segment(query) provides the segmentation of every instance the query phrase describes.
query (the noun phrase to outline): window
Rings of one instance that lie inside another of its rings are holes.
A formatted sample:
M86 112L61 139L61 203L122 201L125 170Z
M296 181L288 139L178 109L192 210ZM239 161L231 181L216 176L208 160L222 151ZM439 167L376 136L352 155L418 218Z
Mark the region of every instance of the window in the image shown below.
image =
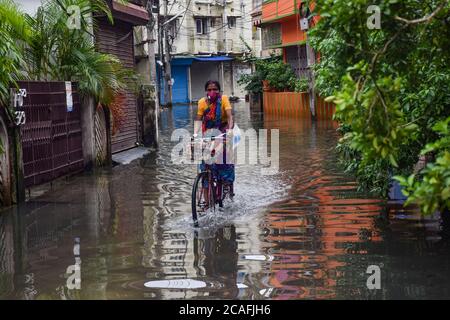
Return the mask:
M253 26L252 29L252 40L261 40L260 32L260 28L258 28L255 26Z
M282 44L281 29L281 24L277 23L274 23L269 25L261 28L262 38L262 48L265 49L269 49L269 47L273 46L277 46Z
M236 17L227 17L228 19L227 18L228 22L228 27L231 28L235 28L236 26Z
M194 21L196 21L196 33L199 34L206 34L207 32L208 27L207 26L207 19L205 18L198 18Z
M173 39L176 38L178 29L179 29L179 24L178 19L174 19L168 23L168 32L169 34Z

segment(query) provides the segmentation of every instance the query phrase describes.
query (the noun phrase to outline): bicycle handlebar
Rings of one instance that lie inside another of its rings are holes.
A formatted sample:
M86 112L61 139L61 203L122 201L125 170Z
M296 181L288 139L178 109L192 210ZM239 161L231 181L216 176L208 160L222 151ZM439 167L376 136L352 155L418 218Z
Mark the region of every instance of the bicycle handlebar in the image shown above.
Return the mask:
M204 138L196 138L195 135L191 137L191 141L210 141L208 140L214 141L214 140L222 137L226 135L226 133L223 133L217 136L215 136Z

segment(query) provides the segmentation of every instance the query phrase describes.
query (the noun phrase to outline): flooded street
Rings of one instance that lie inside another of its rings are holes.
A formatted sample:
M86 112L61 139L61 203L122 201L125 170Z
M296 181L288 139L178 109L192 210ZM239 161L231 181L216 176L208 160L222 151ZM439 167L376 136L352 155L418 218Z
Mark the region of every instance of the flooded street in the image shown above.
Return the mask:
M191 188L198 168L192 165L176 165L171 162L171 150L176 143L170 140L173 129L186 128L192 131L196 107L178 106L161 111L159 149L132 163L77 176L20 206L4 210L0 214L0 299L396 299L450 298L450 225L434 217L422 218L417 212L387 205L385 201L357 192L356 181L339 167L334 149L338 136L335 123L320 121L313 123L305 119L278 118L250 111L246 103L235 104L235 117L240 129L279 129L280 149L279 174L261 176L261 166L248 164L236 166L235 199L223 211L205 219L200 228L194 228L191 216ZM77 257L81 260L81 289L67 289L66 269L75 263ZM378 266L381 272L381 289L369 290L366 284L369 275L366 271L369 266ZM73 248L78 238L80 244L79 253Z

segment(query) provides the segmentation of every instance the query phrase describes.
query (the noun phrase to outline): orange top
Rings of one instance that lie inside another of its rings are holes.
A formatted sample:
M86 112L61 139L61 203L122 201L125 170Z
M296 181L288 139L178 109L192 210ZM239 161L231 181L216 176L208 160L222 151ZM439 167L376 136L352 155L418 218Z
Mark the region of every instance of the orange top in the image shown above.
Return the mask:
M230 110L233 108L232 107L228 98L226 95L222 95L221 100L222 98L221 111L221 116L222 120L221 121L222 123L226 123L228 121L227 117L226 110ZM203 116L205 112L208 108L210 104L208 102L205 96L198 101L198 108L197 115L202 116Z

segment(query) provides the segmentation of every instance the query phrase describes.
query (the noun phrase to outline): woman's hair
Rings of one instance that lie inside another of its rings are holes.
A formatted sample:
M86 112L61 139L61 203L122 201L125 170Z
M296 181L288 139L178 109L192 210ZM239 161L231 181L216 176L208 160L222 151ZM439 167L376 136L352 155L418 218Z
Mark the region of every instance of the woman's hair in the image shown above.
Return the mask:
M218 81L212 80L208 80L205 85L205 91L207 91L207 87L211 84L212 84L216 85L220 92L221 88L220 83Z

